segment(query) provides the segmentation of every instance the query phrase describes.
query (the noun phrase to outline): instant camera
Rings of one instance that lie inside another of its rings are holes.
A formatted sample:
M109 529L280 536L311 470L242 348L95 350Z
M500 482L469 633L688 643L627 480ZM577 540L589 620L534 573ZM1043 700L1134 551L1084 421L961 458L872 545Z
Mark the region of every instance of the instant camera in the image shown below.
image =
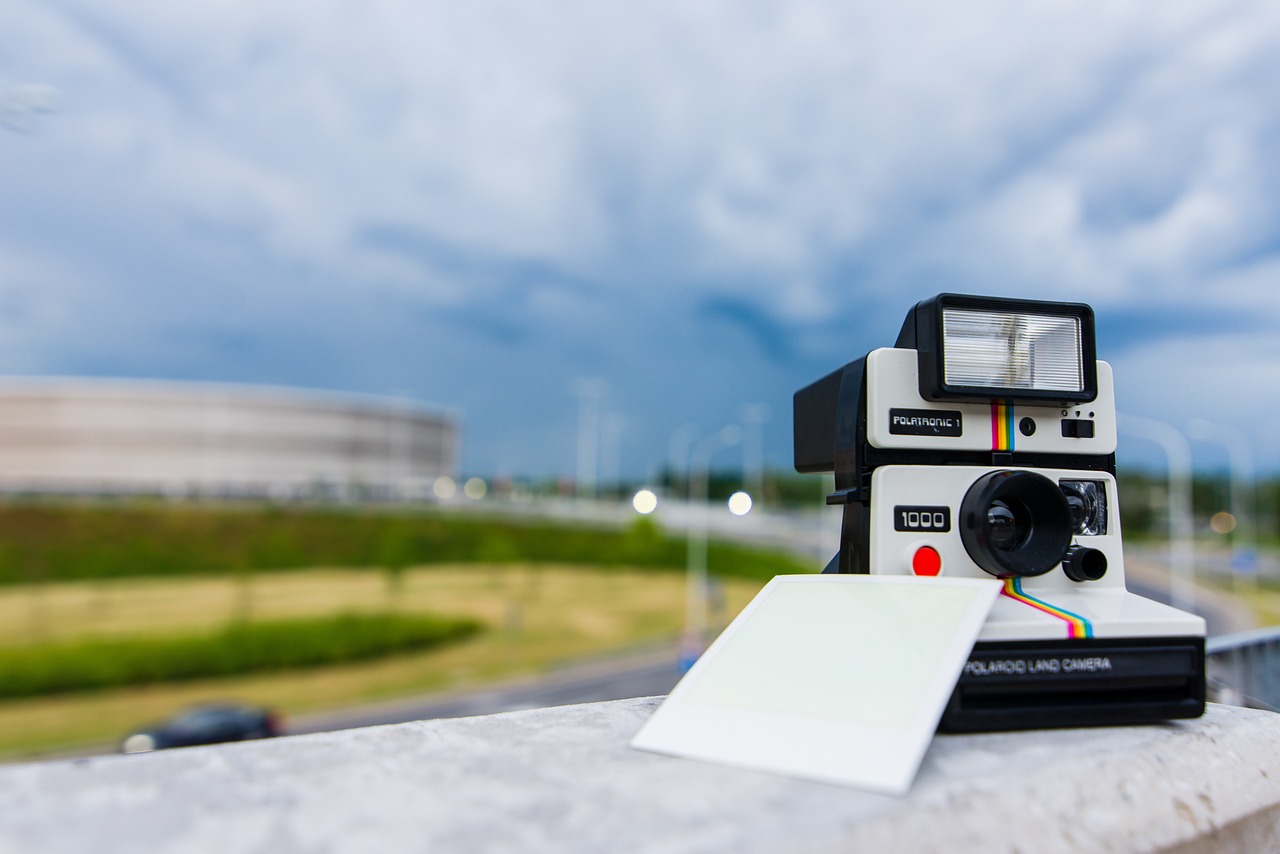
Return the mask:
M1088 305L943 294L918 304L909 312L894 347L877 349L803 388L794 395L795 466L799 472L835 472L835 489L826 502L844 508L840 548L825 572L998 578L1004 584L942 717L941 731L968 731L1140 723L1201 716L1205 702L1204 620L1126 590L1115 472L1116 416L1111 368L1095 358L1094 316Z

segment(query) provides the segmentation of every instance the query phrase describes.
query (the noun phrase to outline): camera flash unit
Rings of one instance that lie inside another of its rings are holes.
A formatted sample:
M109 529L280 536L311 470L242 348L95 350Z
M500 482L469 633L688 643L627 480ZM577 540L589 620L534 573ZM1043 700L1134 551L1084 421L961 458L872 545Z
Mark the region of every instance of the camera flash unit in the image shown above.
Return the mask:
M943 294L917 305L906 318L896 346L918 351L920 395L929 400L962 400L978 398L1069 403L1092 400L1096 395L1094 314L1088 305Z

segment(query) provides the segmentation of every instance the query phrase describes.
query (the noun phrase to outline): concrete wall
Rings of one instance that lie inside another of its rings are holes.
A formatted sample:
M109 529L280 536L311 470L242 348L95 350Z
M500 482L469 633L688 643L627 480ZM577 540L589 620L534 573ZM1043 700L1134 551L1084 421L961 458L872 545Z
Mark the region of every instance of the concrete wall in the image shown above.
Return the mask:
M437 477L456 474L458 431L454 418L407 401L268 387L111 380L30 379L0 381L0 491L105 493L155 492L179 495L291 495L362 490L385 496L425 494Z
M1280 845L1280 714L1211 705L1203 719L1148 726L941 736L934 739L911 793L903 799L647 753L626 746L659 701L653 698L386 726L211 747L0 768L0 852L273 852L834 852L1019 852L1276 851Z

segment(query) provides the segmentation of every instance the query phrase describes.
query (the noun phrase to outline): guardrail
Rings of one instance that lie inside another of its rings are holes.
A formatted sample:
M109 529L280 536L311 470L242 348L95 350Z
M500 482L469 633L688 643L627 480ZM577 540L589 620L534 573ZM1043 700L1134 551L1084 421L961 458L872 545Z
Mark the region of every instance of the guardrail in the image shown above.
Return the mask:
M1207 676L1210 699L1222 703L1276 712L1280 710L1280 627L1270 627L1211 638L1206 642Z

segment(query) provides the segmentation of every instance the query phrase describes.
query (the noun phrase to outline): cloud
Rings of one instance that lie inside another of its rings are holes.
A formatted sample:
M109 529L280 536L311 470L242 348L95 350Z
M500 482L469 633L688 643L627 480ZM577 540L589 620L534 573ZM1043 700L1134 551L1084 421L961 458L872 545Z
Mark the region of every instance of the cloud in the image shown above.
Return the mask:
M1218 326L1241 323L1249 336L1280 322L1273 282L1280 250L1280 108L1280 12L1265 2L1021 3L1002 0L977 5L720 2L608 6L577 0L545 7L507 0L457 4L378 0L356 6L288 0L186 6L133 0L103 6L80 1L9 8L0 41L0 82L56 88L60 106L22 134L1 135L0 317L10 323L9 364L33 371L110 370L415 391L467 410L473 465L568 470L573 462L510 449L573 430L572 376L606 374L629 421L630 468L660 456L673 424L731 420L742 403L768 399L779 412L794 389L870 348L891 342L910 303L944 290L1092 301L1114 361L1150 370L1150 353L1196 361L1195 381L1266 385L1269 362L1225 357ZM502 439L503 395L527 405L521 440ZM788 437L772 424L771 457L784 463Z

